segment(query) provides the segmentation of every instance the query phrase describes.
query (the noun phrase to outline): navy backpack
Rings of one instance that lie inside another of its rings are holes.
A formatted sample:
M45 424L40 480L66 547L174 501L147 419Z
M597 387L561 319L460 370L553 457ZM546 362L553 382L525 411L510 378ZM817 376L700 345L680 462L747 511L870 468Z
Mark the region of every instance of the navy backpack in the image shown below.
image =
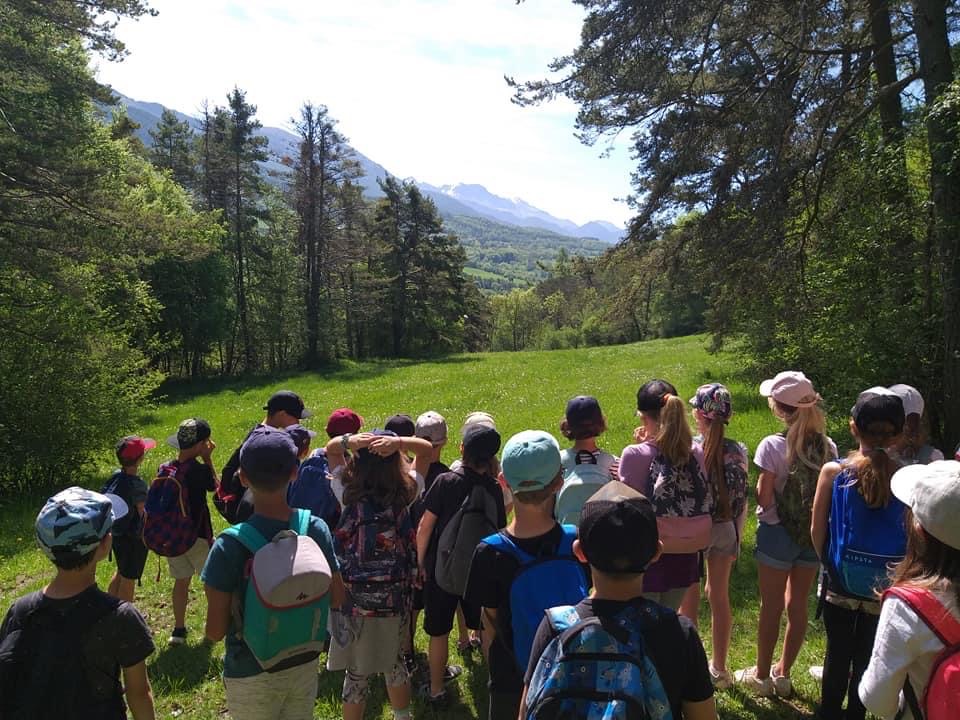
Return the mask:
M287 503L292 508L308 509L314 516L323 519L331 530L337 527L341 513L341 509L331 486L328 463L325 453L318 452L301 462L297 479L289 484L287 494Z

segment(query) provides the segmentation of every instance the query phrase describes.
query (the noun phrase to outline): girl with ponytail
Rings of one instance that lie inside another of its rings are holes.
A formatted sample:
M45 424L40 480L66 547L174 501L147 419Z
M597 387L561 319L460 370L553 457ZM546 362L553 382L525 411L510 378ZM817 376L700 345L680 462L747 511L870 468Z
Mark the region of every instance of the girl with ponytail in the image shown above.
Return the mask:
M772 414L786 425L786 431L763 438L757 448L753 461L758 467L756 556L760 599L756 666L736 672L736 679L755 695L789 697L793 693L790 672L804 641L808 617L808 596L821 564L810 537L811 512L820 469L828 461L837 458L836 445L825 434L826 419L820 405L822 399L802 372L785 371L760 384L760 394L767 397ZM781 658L773 665L773 656L779 636L781 618L785 609L788 616Z
M674 386L664 380L651 380L640 388L637 395L637 412L643 423L634 432L635 444L624 449L619 466L620 479L649 498L658 516L658 527L663 547L662 558L650 566L644 576L644 596L677 611L688 587L699 582L698 552L709 544L713 499L703 469L703 454L699 446L694 445L685 403L680 399Z
M820 472L812 516L811 534L814 547L820 555L825 568L822 612L826 635L826 651L822 677L822 698L818 716L824 720L865 720L866 710L856 691L871 655L881 610L878 593L889 585L887 564L901 561L906 550L905 505L891 494L891 478L900 465L895 448L904 430L905 416L903 403L896 393L877 386L861 393L851 411L850 432L860 445L845 461L826 463ZM845 696L847 700L846 711L842 708Z
M698 433L694 440L702 449L707 477L716 499L712 520L710 544L704 554L706 561L706 591L712 617L712 656L709 668L715 688L723 689L733 685L733 675L725 668L732 628L732 614L729 597L729 581L733 564L738 555L747 511L746 485L748 468L747 450L744 445L725 436L725 429L732 415L732 399L727 387L718 383L701 385L690 400ZM699 585L695 585L689 610L695 616L699 595Z

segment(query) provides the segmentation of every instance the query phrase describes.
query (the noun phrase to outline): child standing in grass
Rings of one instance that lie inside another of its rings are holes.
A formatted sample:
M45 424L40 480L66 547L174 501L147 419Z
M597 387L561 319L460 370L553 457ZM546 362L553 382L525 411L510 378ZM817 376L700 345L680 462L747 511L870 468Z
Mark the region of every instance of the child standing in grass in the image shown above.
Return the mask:
M372 434L351 435L347 445L356 452L347 463L344 478L344 512L333 537L346 591L342 609L331 614L332 638L327 666L329 670L346 670L342 694L344 720L360 720L363 716L367 695L369 675L383 673L395 720L410 719L410 678L400 656L407 627L412 587L417 568L414 529L411 523L408 507L416 495L416 487L401 453L404 441L392 432L376 430Z
M596 398L589 396L577 396L568 401L560 429L564 437L573 442L573 446L561 450L561 460L565 476L571 472L576 465L585 462L597 465L604 471L610 474L611 479L618 479L618 457L598 447L597 437L607 430L606 421Z
M885 720L922 720L924 716L919 706L927 692L935 662L945 648L945 640L955 643L960 634L960 522L960 461L939 461L926 465L913 465L900 469L892 478L890 488L894 496L910 508L906 517L907 539L906 556L893 570L891 587L884 597L871 658L859 686L859 696L867 710ZM942 718L957 717L957 696L927 696L926 717Z
M125 517L113 524L113 554L116 559L117 569L108 587L108 594L133 603L136 582L140 580L146 563L148 552L141 535L145 501L148 489L146 484L139 475L139 469L147 451L156 447L156 440L135 436L127 436L120 440L116 447L116 456L122 468L116 470L104 486L101 492L115 495L121 498L130 510Z
M732 686L734 676L725 668L732 629L732 614L729 595L729 582L733 564L738 556L747 512L746 486L748 470L747 449L743 444L724 436L726 426L732 416L732 397L724 385L717 383L701 385L690 400L698 433L693 441L702 447L707 477L712 486L716 501L709 546L704 553L706 561L706 590L711 612L712 652L710 672L715 688L722 689Z
M906 417L904 430L897 448L900 461L904 465L917 463L924 464L944 459L943 453L927 443L926 431L923 420L924 404L924 399L918 390L910 385L902 384L891 385L889 390L895 393L902 401Z
M793 695L790 672L804 641L808 619L808 596L821 564L810 538L811 511L820 470L825 463L837 457L836 445L825 433L826 419L820 404L822 399L802 371L784 371L760 384L760 395L767 397L772 414L786 426L787 431L762 438L753 459L760 471L757 488L758 524L755 553L757 561L760 602L756 665L736 673L736 679L755 695L763 697ZM780 661L772 663L785 607L787 622Z
M328 439L341 436L359 433L365 420L352 409L344 407L334 410L328 418L325 428ZM338 502L342 508L343 498L343 474L347 457L346 455L341 455L336 458L326 457L326 447L319 447L313 455L322 455L327 458L329 472L331 480L331 487Z
M323 519L330 529L335 528L340 518L341 506L332 489L325 452L321 455L310 453L310 442L317 434L298 423L287 427L285 431L290 435L298 449L299 467L297 477L288 487L287 500L290 507L307 509L314 515Z
M153 637L142 616L133 605L101 592L96 585L96 565L110 554L112 524L127 511L123 501L73 486L51 497L36 518L36 538L45 556L56 566L56 576L41 590L14 601L0 627L0 716L6 720L35 720L46 717L61 720L125 720L127 705L135 720L153 720L155 716L153 698L144 660L154 652Z
M218 537L211 550L202 574L207 600L206 637L210 642L226 641L223 669L227 705L232 720L296 720L312 718L317 689L316 652L298 659L303 661L275 672L265 672L242 636L242 628L235 624L234 603L236 597L244 598L248 578L245 570L253 555L238 538L224 533ZM260 427L251 432L241 449L239 456L240 481L252 491L254 511L246 522L263 538L272 539L279 533L291 528L291 519L296 516L286 501L287 485L297 473L297 450L289 434L273 427ZM332 577L330 588L330 607L339 608L342 601L343 586L330 532L322 519L311 515L306 533L319 547L328 562Z

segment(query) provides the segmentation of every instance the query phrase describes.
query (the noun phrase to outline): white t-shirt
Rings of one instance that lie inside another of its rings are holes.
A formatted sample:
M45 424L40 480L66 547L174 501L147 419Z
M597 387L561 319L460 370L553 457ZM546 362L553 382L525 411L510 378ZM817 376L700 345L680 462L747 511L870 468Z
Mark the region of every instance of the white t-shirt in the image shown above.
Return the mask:
M885 720L890 720L895 717L900 707L902 690L908 677L919 701L923 696L936 657L945 647L926 624L906 603L892 596L884 601L881 609L878 627L869 664L862 677L857 691L866 709ZM938 599L951 610L955 617L960 617L954 600L947 595L937 593ZM904 716L905 720L920 720L914 718L908 707Z
M591 453L595 459L598 467L609 474L612 466L617 460L617 456L601 449L595 453ZM572 448L567 448L561 451L561 463L564 470L564 476L571 472L576 465L576 457L578 453ZM583 453L589 451L579 451Z
M785 437L779 434L767 436L761 440L757 447L754 457L754 463L763 471L774 473L775 477L774 487L776 492L782 492L789 476L790 467L787 458L787 441ZM775 499L769 506L763 507L758 504L756 511L759 521L772 525L779 524L780 520L776 510L776 504ZM828 438L831 456L828 460L837 459L837 449L833 440Z

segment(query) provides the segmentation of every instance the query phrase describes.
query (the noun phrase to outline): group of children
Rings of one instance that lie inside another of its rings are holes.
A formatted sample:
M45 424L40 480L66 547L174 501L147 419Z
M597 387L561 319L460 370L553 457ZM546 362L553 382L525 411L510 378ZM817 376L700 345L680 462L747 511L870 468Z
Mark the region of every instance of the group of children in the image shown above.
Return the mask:
M298 394L279 391L218 476L213 466L211 427L199 417L185 420L168 442L178 453L149 486L138 475L145 453L157 444L148 438L126 437L116 446L120 467L99 493L72 487L50 498L37 519L37 542L58 570L50 585L13 603L0 631L0 718L40 717L36 705L65 673L74 679L68 693L59 685L60 717L125 718L124 699L135 720L155 717L145 661L154 650L151 633L132 603L149 549L166 556L174 580L172 645L187 642L186 605L192 575L200 575L207 596L206 640L226 642L223 670L228 710L235 719L312 718L317 688L317 659L325 650L327 671L343 671L343 718L362 719L371 675L383 674L394 719L409 719L417 661L413 640L421 612L429 642L422 694L425 705L441 712L451 701L444 687L464 669L449 662L448 638L457 619L461 655L480 650L487 663L490 719L584 717L717 718L714 693L737 682L758 696L792 695L791 671L805 639L810 591L818 577L827 648L823 667L810 669L822 681L821 718L861 720L868 709L880 716L936 720L938 704L950 699L950 657L938 655L960 642L960 461L946 461L922 440L922 397L908 385L869 389L858 397L849 418L857 449L842 461L826 431L822 400L803 373L786 370L759 387L784 430L762 439L752 459L758 468L756 550L760 604L756 665L732 674L726 664L733 624L728 587L747 516L748 449L724 434L733 413L731 393L720 383L703 384L686 403L671 383L653 379L638 390L635 440L617 457L597 447L607 423L595 397L570 399L559 431L573 444L564 450L549 432L528 429L503 441L489 413L471 413L461 427L459 457L449 468L439 460L447 439L447 422L437 412L393 416L379 429L364 433L362 416L345 407L328 418L326 443L312 450L313 432L300 423L311 416ZM696 631L703 576L712 620L709 660ZM95 565L112 551L118 567L106 594L96 588ZM232 527L214 539L207 494ZM773 661L784 612L788 621L779 659Z

